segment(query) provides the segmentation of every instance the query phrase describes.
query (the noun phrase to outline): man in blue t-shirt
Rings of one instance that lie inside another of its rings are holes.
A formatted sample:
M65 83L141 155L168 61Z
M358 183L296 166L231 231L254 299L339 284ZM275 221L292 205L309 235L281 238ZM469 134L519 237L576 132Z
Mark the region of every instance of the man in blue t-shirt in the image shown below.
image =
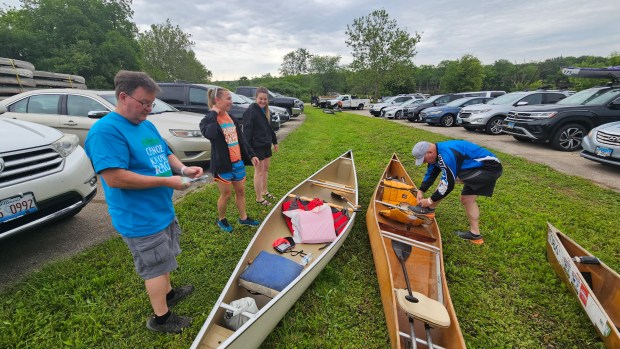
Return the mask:
M188 188L190 182L182 177L199 178L204 171L198 166L187 167L173 154L153 124L145 119L152 110L159 86L144 72L120 71L115 77L114 82L117 101L115 110L96 122L89 132L85 142L85 149L96 171L101 177L109 213L114 227L120 234L132 253L136 272L143 278L154 314L145 325L152 331L178 333L191 324L191 318L174 314L168 309L193 291L193 286L189 285L172 289L169 273L178 267L176 257L181 251L179 242L180 230L172 202L173 189L183 190Z
M418 206L411 208L417 213L428 213L433 212L438 203L452 191L456 183L464 183L460 199L465 208L470 225L470 230L466 232L459 231L455 233L462 238L479 245L485 243L479 229L479 208L476 201L478 195L492 197L497 179L501 176L503 169L499 159L488 150L468 141L460 140L451 140L443 142L433 143L423 141L416 143L412 150L412 154L416 160L416 165L428 164L427 171L417 194ZM424 194L431 186L439 175L441 175L439 183L432 195L424 200Z

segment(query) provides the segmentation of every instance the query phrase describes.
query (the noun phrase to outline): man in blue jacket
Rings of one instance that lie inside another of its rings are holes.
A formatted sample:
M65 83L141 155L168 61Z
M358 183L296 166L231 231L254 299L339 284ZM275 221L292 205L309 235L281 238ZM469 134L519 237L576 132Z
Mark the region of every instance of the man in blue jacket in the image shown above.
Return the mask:
M417 195L418 205L412 209L417 213L428 213L433 212L438 203L452 191L456 183L464 183L460 199L465 209L470 225L470 230L465 232L457 231L456 234L462 238L479 245L484 243L479 227L479 219L480 213L476 200L479 195L491 197L497 180L501 175L503 170L499 159L488 150L468 141L460 140L451 140L443 142L433 143L423 141L416 143L412 150L412 154L415 158L418 166L427 163L428 167ZM441 173L440 181L435 191L428 198L424 199L424 194L431 186Z

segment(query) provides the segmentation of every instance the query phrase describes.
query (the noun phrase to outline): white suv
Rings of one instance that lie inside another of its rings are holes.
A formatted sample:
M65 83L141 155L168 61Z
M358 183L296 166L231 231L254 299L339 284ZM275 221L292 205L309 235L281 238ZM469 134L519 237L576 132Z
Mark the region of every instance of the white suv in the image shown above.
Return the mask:
M79 143L78 137L74 135L65 135L50 127L23 121L0 117L0 190L0 238L62 218L76 215L96 194L97 179L90 161ZM0 112L6 109L0 105Z
M493 99L485 104L480 104L466 107L461 110L457 116L457 124L462 126L467 130L483 130L488 134L497 135L501 133L500 125L512 109L517 106L545 104L553 104L565 98L570 94L566 91L561 91L555 92L541 90L526 92L515 92L506 94Z

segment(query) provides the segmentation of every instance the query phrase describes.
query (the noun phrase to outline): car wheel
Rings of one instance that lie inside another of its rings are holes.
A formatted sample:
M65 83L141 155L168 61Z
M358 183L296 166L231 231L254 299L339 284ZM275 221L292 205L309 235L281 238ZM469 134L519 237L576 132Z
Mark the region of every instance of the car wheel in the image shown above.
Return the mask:
M397 119L402 119L402 111L397 111L395 114L394 118Z
M584 136L586 135L587 131L583 126L576 124L569 124L563 126L556 132L551 140L551 145L554 149L562 151L572 151L576 150L580 148Z
M359 110L363 110L364 105L363 104L359 104L357 109Z
M533 141L529 138L521 136L513 136L514 139L520 142L530 142Z
M502 122L504 118L500 116L495 116L488 121L485 130L486 134L497 135L501 133L501 129L500 125Z
M455 122L454 115L450 114L446 114L448 115L443 116L440 121L440 125L445 127L449 127L453 126Z

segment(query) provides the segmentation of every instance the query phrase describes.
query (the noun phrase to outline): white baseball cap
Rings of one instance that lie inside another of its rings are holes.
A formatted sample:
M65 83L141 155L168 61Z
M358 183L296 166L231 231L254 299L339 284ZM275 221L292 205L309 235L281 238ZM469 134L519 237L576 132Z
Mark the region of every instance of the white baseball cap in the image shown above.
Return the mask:
M422 165L424 161L424 157L430 146L430 143L425 141L421 141L417 143L416 143L413 148L412 150L412 154L415 159L415 164L418 166Z

